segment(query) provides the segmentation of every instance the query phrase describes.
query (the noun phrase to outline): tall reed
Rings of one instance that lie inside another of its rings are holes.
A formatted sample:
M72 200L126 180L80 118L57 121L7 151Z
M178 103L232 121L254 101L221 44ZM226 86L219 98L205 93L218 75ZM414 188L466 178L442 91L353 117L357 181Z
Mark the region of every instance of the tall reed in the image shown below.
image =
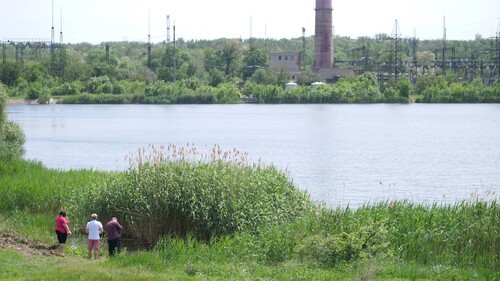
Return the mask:
M87 205L92 207L104 217L120 216L131 235L153 245L161 236L168 235L185 236L189 233L197 238L209 241L211 237L234 233L241 230L255 230L262 225L277 225L299 216L313 205L308 194L297 189L287 175L273 166L267 166L260 163L249 163L247 154L236 150L225 151L215 145L205 152L201 152L192 145L181 147L170 145L166 147L142 149L130 156L130 166L127 171L110 175L95 191Z

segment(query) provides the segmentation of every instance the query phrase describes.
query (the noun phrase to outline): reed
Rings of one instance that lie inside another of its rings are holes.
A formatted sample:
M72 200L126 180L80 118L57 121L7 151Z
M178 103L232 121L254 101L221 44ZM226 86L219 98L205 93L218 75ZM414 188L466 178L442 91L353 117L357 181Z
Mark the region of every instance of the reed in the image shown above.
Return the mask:
M162 236L171 235L184 237L189 234L199 239L208 241L212 238L245 230L255 231L261 225L278 225L300 216L313 205L308 194L297 189L287 175L273 166L267 166L261 163L249 163L247 154L237 150L225 151L216 145L205 152L200 152L195 146L178 147L171 145L166 147L142 149L129 157L130 163L129 169L123 173L113 173L86 198L93 198L84 204L98 212L104 218L115 216L121 217L124 224L133 236L152 245Z

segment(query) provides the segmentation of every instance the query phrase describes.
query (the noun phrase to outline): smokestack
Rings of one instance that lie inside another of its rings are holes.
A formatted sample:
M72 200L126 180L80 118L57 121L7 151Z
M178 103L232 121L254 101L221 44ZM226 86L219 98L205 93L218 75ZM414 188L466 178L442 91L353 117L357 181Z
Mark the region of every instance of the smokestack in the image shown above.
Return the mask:
M333 67L333 42L332 6L332 0L316 0L316 4L315 33L314 59L313 70L317 71L324 68L329 69Z

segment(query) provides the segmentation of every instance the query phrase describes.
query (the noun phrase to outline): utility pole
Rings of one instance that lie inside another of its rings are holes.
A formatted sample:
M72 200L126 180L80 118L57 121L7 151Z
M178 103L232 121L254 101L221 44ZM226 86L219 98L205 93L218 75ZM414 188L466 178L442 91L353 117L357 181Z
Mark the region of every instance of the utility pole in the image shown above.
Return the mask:
M301 60L302 70L305 70L305 62L306 48L305 31L306 31L305 27L302 27L302 45Z
M173 78L174 84L176 81L176 29L175 22L174 20L173 31Z
M148 55L147 60L147 64L148 68L151 68L151 43L150 26L150 11L148 11L148 38L147 55Z

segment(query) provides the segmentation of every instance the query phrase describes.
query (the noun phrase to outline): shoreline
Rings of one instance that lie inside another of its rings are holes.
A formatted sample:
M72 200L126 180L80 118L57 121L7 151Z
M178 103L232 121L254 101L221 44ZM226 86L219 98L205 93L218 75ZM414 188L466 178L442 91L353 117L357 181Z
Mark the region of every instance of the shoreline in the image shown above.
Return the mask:
M7 105L36 105L41 104L38 99L8 99L7 101ZM55 99L51 98L46 104L57 104L59 101L59 99Z

